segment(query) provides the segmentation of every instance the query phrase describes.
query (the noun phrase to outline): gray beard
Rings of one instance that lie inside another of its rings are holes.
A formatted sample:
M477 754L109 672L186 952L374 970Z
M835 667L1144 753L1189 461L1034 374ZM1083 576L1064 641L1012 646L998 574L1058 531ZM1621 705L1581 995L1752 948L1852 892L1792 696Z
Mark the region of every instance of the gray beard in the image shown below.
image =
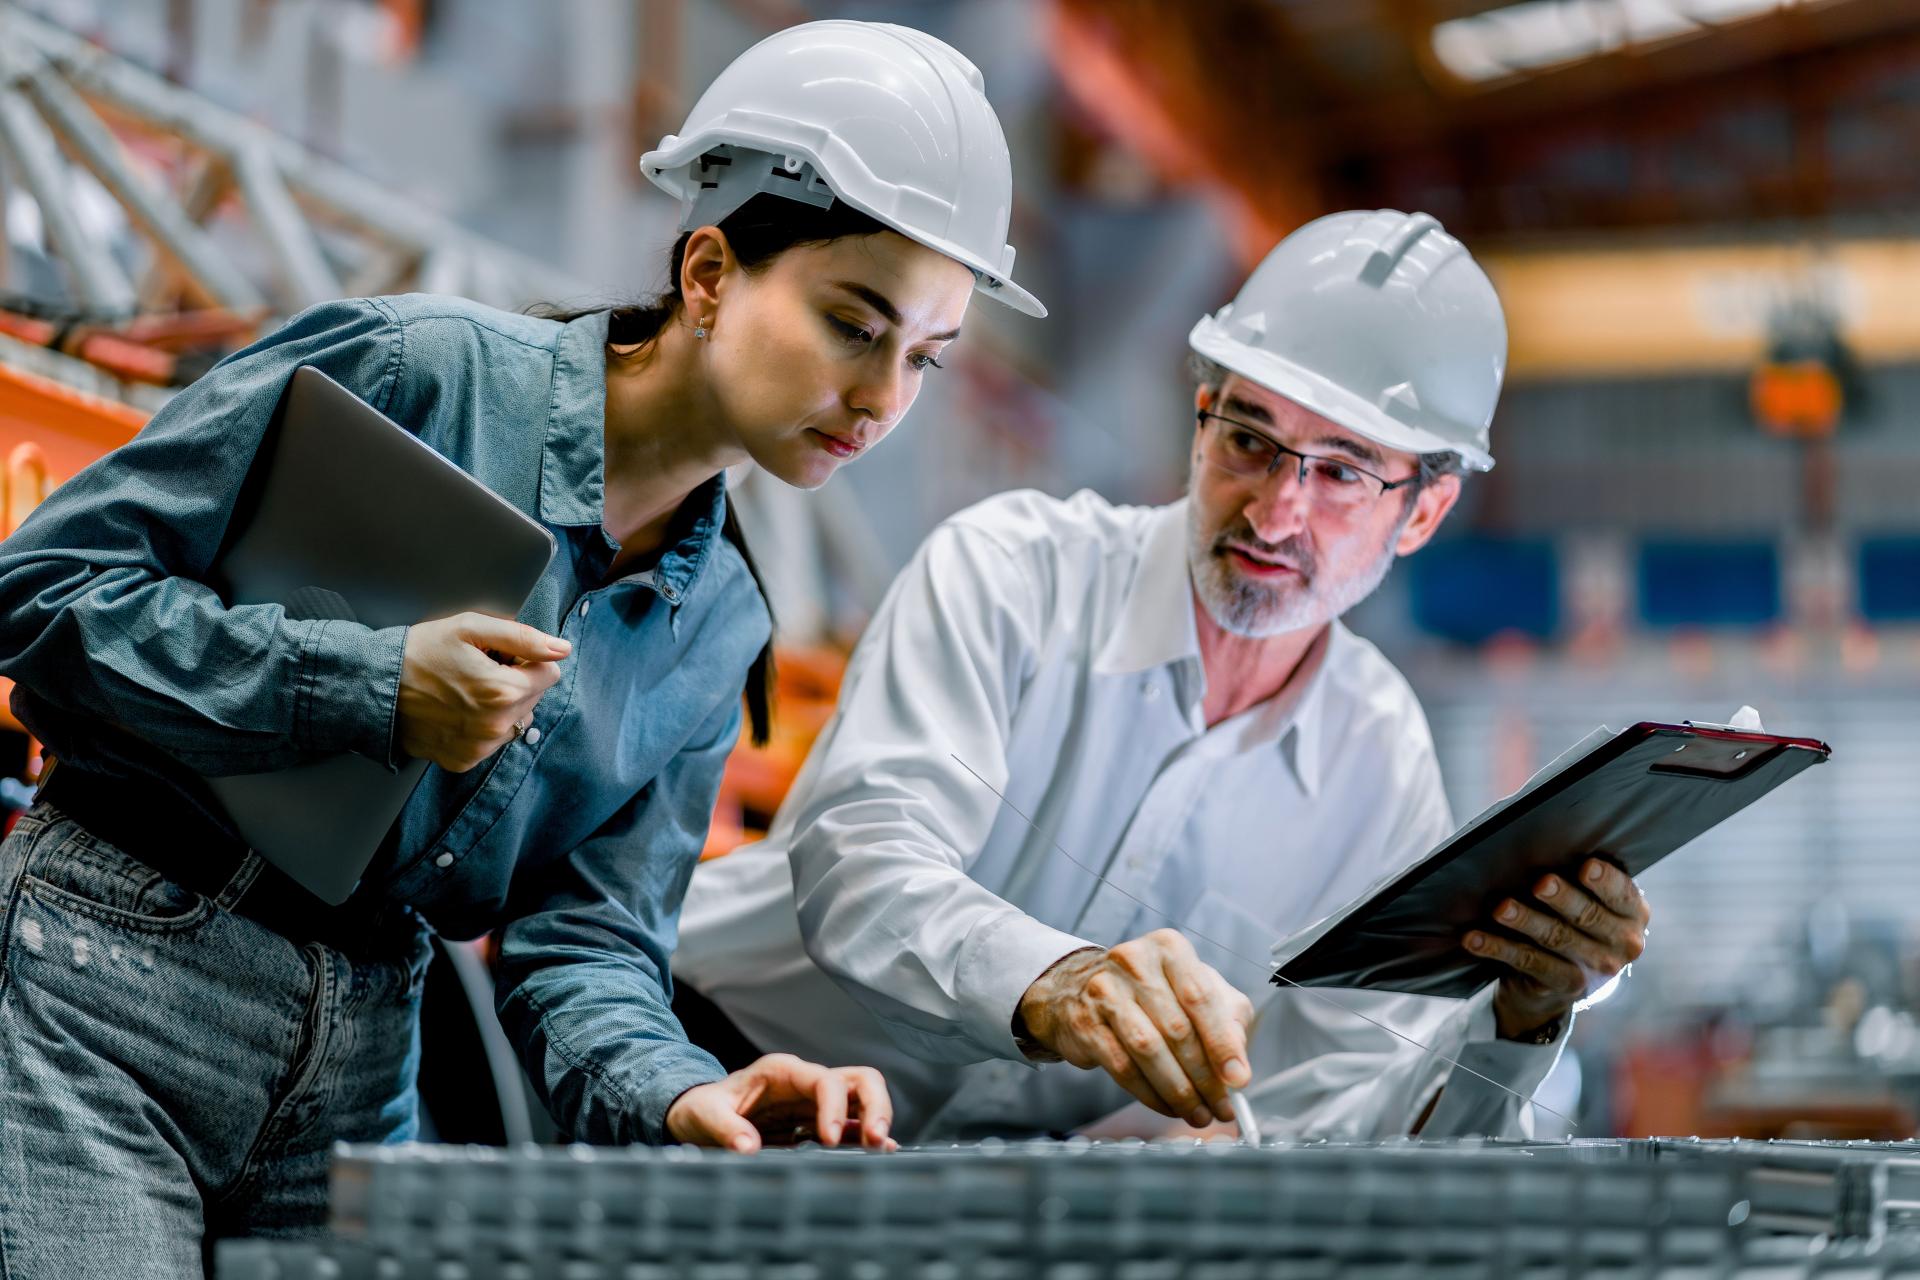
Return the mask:
M1188 498L1188 554L1190 573L1200 600L1217 626L1231 634L1258 639L1321 625L1344 614L1374 593L1395 560L1394 546L1413 510L1410 502L1371 562L1343 580L1322 583L1311 544L1298 534L1277 545L1260 540L1244 522L1210 537L1198 524L1198 505ZM1227 559L1230 541L1289 561L1300 569L1299 580L1281 589L1250 581L1236 573Z

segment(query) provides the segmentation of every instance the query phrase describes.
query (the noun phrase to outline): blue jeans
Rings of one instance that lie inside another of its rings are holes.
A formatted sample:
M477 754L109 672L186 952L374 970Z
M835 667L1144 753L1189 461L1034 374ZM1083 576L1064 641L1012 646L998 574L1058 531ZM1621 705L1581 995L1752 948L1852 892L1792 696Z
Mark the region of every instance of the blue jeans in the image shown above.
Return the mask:
M329 1152L333 1142L402 1142L414 1135L419 991L429 953L425 933L402 926L347 948L297 943L231 909L260 866L250 857L215 899L180 888L43 803L27 812L0 849L0 1280L174 1280L205 1275L214 1238L230 1236L294 1236L316 1232L325 1220Z

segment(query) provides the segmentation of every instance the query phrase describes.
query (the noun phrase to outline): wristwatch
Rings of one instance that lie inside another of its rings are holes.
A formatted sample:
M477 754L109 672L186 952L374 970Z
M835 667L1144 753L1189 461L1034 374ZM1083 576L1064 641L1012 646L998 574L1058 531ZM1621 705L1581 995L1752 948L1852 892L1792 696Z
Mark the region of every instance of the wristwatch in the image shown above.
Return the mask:
M1551 1045L1560 1037L1566 1026L1566 1015L1562 1014L1537 1028L1510 1038L1513 1043L1537 1046Z

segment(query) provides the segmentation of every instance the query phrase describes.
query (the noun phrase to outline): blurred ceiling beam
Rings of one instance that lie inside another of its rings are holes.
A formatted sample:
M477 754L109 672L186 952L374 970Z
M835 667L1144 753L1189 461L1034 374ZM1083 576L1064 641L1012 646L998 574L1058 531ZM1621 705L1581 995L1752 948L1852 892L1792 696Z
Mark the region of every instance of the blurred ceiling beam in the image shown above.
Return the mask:
M1680 86L1821 51L1849 47L1911 33L1920 20L1920 0L1829 0L1821 4L1800 5L1706 29L1700 34L1656 45L1631 47L1481 86L1459 81L1428 60L1433 75L1425 87L1404 86L1332 116L1328 127L1391 147L1440 138L1450 132L1536 118L1541 112L1558 113L1663 86ZM1437 95L1444 105L1440 112L1430 109ZM1430 49L1431 28L1420 42Z
M1480 86L1466 86L1440 68L1431 43L1434 23L1503 7L1477 0L1222 0L1199 6L1168 0L1053 0L1050 52L1067 94L1099 131L1137 152L1167 186L1204 186L1222 211L1238 255L1248 263L1299 223L1334 208L1374 205L1427 208L1475 242L1542 231L1694 227L1908 211L1920 206L1920 168L1903 159L1920 148L1920 119L1907 107L1920 83L1920 0L1825 0Z
M1217 0L1209 5L1187 6L1156 0L1053 0L1047 24L1046 50L1069 98L1102 131L1140 153L1166 182L1207 187L1215 196L1240 257L1258 257L1278 236L1321 211L1317 137L1299 121L1306 102L1294 77L1273 75L1276 49L1286 48L1295 67L1302 56L1299 42L1277 16L1281 7L1261 0Z
M1491 253L1481 256L1506 308L1510 336L1509 371L1514 379L1747 371L1766 357L1774 319L1791 303L1811 304L1831 314L1851 354L1864 365L1920 361L1920 239L1857 238L1812 245L1800 242Z

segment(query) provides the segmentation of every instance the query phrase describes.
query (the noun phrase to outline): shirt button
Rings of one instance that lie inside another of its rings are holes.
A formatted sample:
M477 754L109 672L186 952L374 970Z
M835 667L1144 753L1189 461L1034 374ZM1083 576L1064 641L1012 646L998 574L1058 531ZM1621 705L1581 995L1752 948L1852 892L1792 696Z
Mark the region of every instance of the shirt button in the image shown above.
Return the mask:
M530 746L535 745L539 742L542 736L541 730L536 727L529 727L523 734L524 741Z
M443 868L450 866L454 860L453 855L449 852L442 852L435 860L436 866Z
M1158 699L1160 691L1158 685L1148 685L1144 691L1144 695L1149 701Z
M588 615L590 607L590 600L582 600L579 606L578 613L579 617L584 618Z

